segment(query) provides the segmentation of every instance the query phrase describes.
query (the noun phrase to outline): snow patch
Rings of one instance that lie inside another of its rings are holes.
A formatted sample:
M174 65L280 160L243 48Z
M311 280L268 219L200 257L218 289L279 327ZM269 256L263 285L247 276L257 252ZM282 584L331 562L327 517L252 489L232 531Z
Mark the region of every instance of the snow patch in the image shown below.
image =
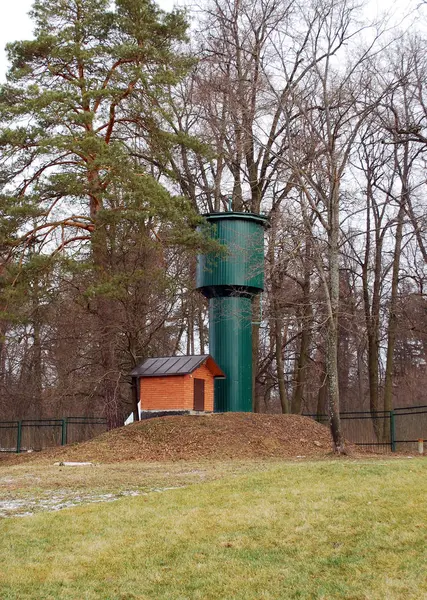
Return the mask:
M181 488L186 486L174 486L176 487L153 488L148 491L136 490L126 490L114 493L96 494L72 494L68 491L61 491L47 497L34 499L20 499L0 500L0 518L15 517L24 517L31 516L39 512L53 512L81 505L94 503L113 502L125 497L147 496L151 493L159 493L175 489Z

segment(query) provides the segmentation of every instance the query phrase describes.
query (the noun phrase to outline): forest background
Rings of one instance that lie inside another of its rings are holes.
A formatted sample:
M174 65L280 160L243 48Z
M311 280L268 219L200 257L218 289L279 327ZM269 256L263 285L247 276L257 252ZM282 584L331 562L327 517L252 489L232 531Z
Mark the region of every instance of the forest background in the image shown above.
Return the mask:
M33 8L34 39L10 44L8 80L0 89L0 412L2 419L104 414L113 428L134 409L129 371L145 357L208 351L206 302L194 289L195 255L208 244L197 230L201 213L227 209L231 197L234 210L267 213L271 224L266 241L266 289L253 311L254 410L261 412L330 412L332 419L341 410L390 410L394 406L425 404L427 336L425 162L427 114L426 5L414 6L403 19L375 15L350 0L226 0L207 0L202 7L164 12L146 0L38 0Z

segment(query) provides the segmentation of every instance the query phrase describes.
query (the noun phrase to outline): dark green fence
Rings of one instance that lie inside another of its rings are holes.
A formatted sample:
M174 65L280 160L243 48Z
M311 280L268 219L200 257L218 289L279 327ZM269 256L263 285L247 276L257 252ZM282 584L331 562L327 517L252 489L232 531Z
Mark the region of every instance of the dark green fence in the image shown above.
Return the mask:
M98 417L68 417L60 419L30 419L15 421L0 421L0 452L6 452L37 451L47 447L56 446L85 441L94 437L107 430L106 418Z
M349 441L357 445L365 447L374 451L385 452L417 452L419 439L427 440L427 405L423 406L400 407L390 411L378 411L374 412L364 411L342 412L340 415L343 435ZM328 416L324 414L306 414L324 424L328 424Z
M366 411L341 412L341 419L343 435L348 441L375 451L386 452L398 451L416 453L419 439L427 440L427 405L396 408L392 411L380 411L373 413ZM55 419L8 421L0 421L0 452L19 452L32 450L36 451L44 448L85 441L94 437L107 430L106 418L98 417L68 417L61 419ZM328 415L306 414L324 424L328 424Z

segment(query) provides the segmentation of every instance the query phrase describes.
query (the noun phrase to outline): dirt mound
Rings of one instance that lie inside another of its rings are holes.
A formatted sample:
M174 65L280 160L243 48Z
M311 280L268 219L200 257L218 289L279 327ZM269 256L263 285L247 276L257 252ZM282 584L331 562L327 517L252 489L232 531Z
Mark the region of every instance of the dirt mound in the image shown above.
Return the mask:
M27 457L31 460L87 461L107 463L135 460L152 461L212 459L292 458L296 457L319 458L330 454L332 450L331 437L328 428L309 418L295 415L274 415L243 413L227 413L198 416L175 416L155 418L137 423L108 432L86 442L69 446L49 449Z

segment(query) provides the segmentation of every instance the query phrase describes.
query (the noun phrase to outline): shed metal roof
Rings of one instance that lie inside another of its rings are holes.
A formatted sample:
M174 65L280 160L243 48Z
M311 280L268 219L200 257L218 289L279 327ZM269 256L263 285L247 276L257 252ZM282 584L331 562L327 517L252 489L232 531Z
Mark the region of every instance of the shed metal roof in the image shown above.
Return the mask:
M210 355L185 355L187 356L163 357L156 357L147 359L131 371L131 376L136 377L158 377L182 375L191 373L206 362L209 369L215 377L225 378L225 375Z

